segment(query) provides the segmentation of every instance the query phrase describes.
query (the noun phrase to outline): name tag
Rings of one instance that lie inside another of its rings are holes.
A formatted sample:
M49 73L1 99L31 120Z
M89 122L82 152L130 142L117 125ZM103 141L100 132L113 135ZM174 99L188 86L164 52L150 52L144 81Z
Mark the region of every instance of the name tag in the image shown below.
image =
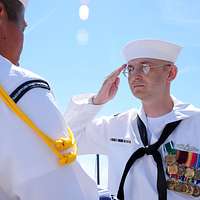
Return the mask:
M132 140L118 138L110 138L110 141L114 142L125 143L129 143L130 145L131 141Z

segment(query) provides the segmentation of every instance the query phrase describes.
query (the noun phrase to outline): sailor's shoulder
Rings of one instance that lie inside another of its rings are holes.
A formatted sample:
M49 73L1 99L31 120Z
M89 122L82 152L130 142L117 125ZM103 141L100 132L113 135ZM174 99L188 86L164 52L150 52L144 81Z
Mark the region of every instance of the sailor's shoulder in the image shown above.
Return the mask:
M29 70L25 69L21 67L16 67L18 66L13 65L10 70L7 79L6 77L6 82L3 83L4 87L6 88L9 93L12 92L18 87L25 84L36 80L40 81L45 82L45 84L49 85L49 84L44 78L37 74Z
M18 66L13 65L10 71L9 77L10 76L11 78L20 79L18 80L22 79L24 80L39 79L43 79L44 81L44 78L37 74L27 69L20 67L16 67Z

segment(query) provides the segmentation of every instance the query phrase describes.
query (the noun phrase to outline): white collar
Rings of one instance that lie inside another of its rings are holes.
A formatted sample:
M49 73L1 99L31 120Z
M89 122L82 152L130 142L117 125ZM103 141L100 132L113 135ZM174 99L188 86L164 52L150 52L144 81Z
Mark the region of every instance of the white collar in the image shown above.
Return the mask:
M0 54L0 83L2 84L7 77L10 72L10 70L13 64L7 59Z
M0 63L5 62L7 62L11 64L11 62L6 58L0 54Z
M177 99L173 96L172 97L174 104L173 111L172 109L173 114L172 121L170 122L177 121L183 119L184 119L188 118L197 114L200 114L200 109L198 108L197 108L191 104L184 103ZM147 127L147 120L146 115L142 106L141 107L138 113L138 114L142 120L146 127Z

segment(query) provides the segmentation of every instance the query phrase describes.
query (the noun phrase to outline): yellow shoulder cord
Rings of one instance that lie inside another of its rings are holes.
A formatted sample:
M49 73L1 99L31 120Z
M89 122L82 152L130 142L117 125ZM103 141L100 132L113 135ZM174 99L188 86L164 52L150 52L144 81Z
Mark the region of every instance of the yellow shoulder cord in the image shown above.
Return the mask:
M32 129L36 132L36 133L43 141L43 142L47 144L47 145L58 158L58 161L61 166L72 163L76 158L77 156L77 147L76 142L74 138L73 134L70 128L68 128L68 130L69 138L63 137L60 138L56 140L54 140L51 138L36 126L32 121L19 107L10 97L1 85L0 86L0 97L3 101L18 117ZM73 148L73 152L67 153L63 152L70 148Z

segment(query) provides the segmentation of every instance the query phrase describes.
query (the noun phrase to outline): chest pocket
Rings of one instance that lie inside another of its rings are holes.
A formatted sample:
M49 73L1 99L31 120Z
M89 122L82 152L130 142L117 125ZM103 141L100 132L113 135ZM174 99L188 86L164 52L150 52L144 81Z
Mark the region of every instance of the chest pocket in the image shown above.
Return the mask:
M200 197L200 154L194 152L181 150L174 148L173 142L171 141L163 146L165 155L164 155L166 171L167 175L167 183L168 189L173 191L182 193L195 197Z

